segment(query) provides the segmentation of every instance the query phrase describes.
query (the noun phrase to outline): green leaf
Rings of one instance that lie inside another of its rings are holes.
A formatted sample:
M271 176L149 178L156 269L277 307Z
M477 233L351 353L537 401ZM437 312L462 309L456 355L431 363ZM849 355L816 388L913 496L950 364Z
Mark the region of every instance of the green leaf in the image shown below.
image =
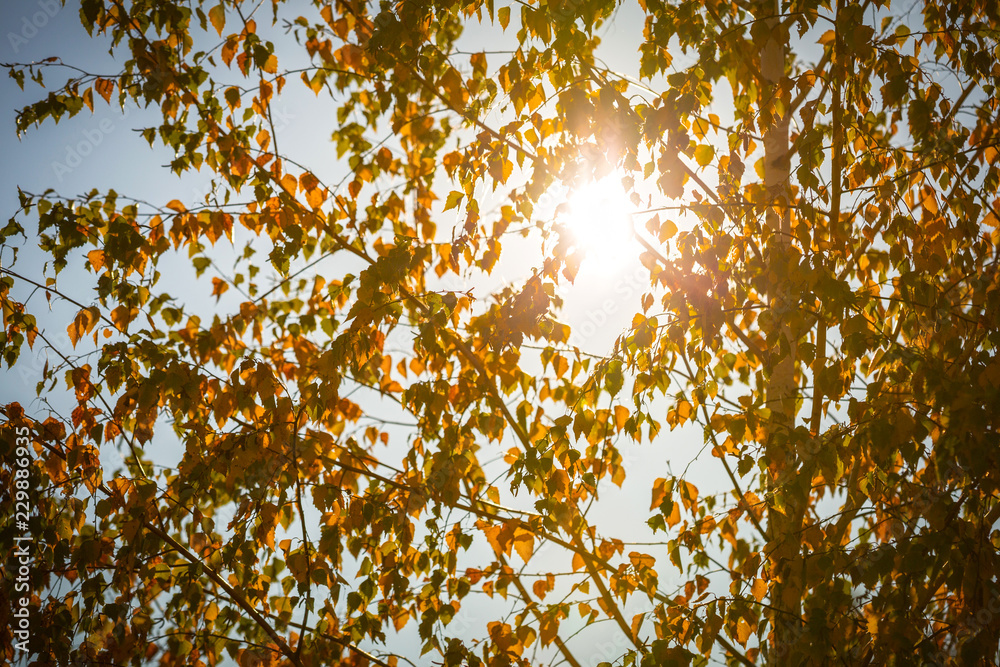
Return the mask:
M453 191L447 196L445 206L443 210L446 211L455 208L460 204L464 197L464 193Z

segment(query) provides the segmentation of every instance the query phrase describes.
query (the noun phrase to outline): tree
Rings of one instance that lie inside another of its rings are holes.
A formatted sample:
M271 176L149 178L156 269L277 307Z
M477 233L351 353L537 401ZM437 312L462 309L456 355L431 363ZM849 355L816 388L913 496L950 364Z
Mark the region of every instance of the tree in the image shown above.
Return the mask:
M163 121L141 135L173 151L172 172L209 171L215 188L202 200L135 201L110 190L74 197L20 192L21 209L3 231L3 358L13 368L25 344L54 348L38 382L40 396L72 390L71 417L18 403L5 406L3 476L12 497L27 474L32 497L31 649L47 660L214 664L228 655L247 665L402 664L399 633L412 626L433 664L583 664L575 629L607 620L624 641L609 664L995 664L1000 640L999 532L1000 300L998 264L998 5L991 0L927 1L902 9L878 0L704 2L639 0L645 20L634 76L612 72L596 57L601 27L615 20L618 2L592 0L382 2L318 1L308 10L274 1L272 15L249 3L83 0L79 16L87 30L110 39L125 64L115 76L92 74L52 61L6 66L18 84L68 70L66 83L18 113L18 132L106 103L157 107ZM562 289L576 278L582 256L567 228L536 214L543 193L586 184L611 172L636 194L657 188L634 231L649 281L634 319L607 355L594 357L569 344L570 328L559 320ZM652 487L647 547L631 544L589 519L603 480L623 485L627 447L664 447L670 430L696 424L730 491L705 496L682 475L664 474ZM278 149L274 105L299 80L328 102L339 123L331 142L349 173L343 183ZM490 274L514 230L544 244L544 257L525 280L485 297L441 287L446 277ZM208 272L220 312L208 322L166 289L159 268L179 256L197 277ZM36 290L77 310L68 327L75 349L58 349L26 295ZM463 640L450 624L476 593L514 603ZM50 268L33 274L8 260L31 215ZM470 24L517 40L511 52L461 52L456 43ZM176 439L185 452L176 468L156 468L154 438ZM409 431L372 420L373 401L409 416ZM5 545L21 535L14 502L3 503ZM219 269L214 253L230 242L241 252L232 273ZM501 454L509 466L501 480L489 478L483 462ZM122 469L102 468L100 455L118 446ZM549 557L542 573L526 566L543 545ZM305 46L310 65L292 67L295 46ZM295 37L267 42L268 22ZM632 615L625 604L638 598L650 608ZM660 584L667 570L681 578L677 588ZM21 597L8 575L6 600Z

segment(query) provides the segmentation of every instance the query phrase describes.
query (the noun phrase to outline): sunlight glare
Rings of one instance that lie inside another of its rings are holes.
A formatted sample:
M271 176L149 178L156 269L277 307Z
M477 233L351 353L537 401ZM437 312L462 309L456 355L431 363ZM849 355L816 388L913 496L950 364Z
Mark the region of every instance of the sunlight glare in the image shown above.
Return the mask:
M605 274L620 270L626 262L637 257L633 236L631 215L634 207L621 183L621 174L613 173L597 181L585 185L570 194L561 217L574 239L574 245L584 253L584 263L590 269Z

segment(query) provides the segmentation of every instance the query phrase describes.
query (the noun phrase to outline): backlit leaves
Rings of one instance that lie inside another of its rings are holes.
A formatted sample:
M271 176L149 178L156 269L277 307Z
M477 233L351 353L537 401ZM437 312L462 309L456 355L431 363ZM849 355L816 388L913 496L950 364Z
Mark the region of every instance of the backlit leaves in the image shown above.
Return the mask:
M996 14L990 3L919 3L914 9L859 3L771 8L766 5L642 2L627 75L606 68L607 23L628 14L614 2L282 4L252 14L234 3L85 2L80 20L109 40L118 70L89 74L50 60L7 67L17 84L69 77L17 114L17 132L93 110L96 97L146 107L163 118L140 129L144 142L167 149L170 170L212 180L200 195L166 188L155 202L97 190L76 197L20 192L20 209L2 233L3 362L31 381L42 401L4 406L2 476L12 490L18 436L29 442L38 579L31 582L43 661L88 663L397 664L405 659L454 665L582 663L587 637L608 627L618 641L601 664L870 664L912 654L915 662L995 663L996 625L978 620L997 597L998 339ZM587 268L552 221L552 197L613 173L637 205L633 267L644 271L616 343L605 351L574 338L564 297ZM280 123L291 86L310 89L320 112L296 105L295 132ZM679 443L692 433L704 443L696 487ZM650 495L639 536L598 516L632 514ZM527 244L540 253L515 281L503 272ZM37 216L33 237L45 261L30 265L18 243ZM318 151L289 151L303 131Z

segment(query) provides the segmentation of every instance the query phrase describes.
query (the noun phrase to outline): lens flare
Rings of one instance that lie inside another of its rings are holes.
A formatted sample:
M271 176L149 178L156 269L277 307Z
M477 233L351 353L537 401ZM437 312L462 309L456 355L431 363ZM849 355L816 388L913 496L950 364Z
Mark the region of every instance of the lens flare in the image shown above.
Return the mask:
M560 220L571 233L576 247L583 252L588 270L612 274L637 257L633 235L631 218L634 207L621 183L621 175L611 174L598 181L584 185L570 194Z

